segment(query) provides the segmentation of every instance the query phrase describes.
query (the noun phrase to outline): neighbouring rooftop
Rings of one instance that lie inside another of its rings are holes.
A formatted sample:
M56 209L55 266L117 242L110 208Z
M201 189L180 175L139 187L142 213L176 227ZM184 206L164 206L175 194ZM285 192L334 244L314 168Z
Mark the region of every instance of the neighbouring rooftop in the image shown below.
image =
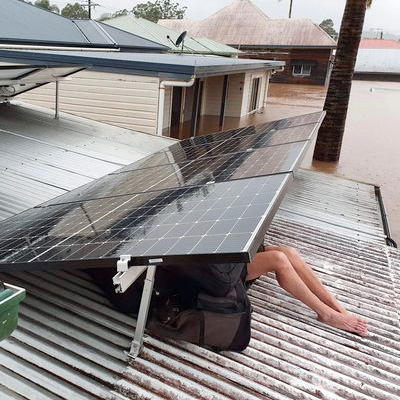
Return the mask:
M0 46L17 46L22 45L27 46L61 46L90 48L121 49L133 51L151 51L155 52L166 51L166 47L155 42L98 22L93 20L73 20L35 6L20 0L2 0L0 18Z
M158 24L179 31L188 31L192 36L206 37L228 45L240 46L289 47L336 48L336 42L316 24L308 19L271 19L253 3L249 0L237 0L201 21L187 20L189 19L159 20Z
M367 49L365 48L372 49L400 49L400 42L395 40L383 39L361 39L360 44L360 49Z
M311 312L280 289L271 275L260 279L249 292L254 307L252 339L248 348L242 353L216 353L187 343L157 340L147 336L142 357L130 362L125 353L132 339L135 319L115 311L103 294L84 273L78 271L24 272L2 274L1 279L27 288L28 296L21 306L19 327L9 339L0 343L0 391L2 399L78 400L111 399L232 399L313 400L320 398L335 400L397 400L400 394L399 295L400 251L386 246L378 202L372 185L300 169L266 236L267 243L292 245L298 248L323 281L347 308L369 319L371 336L363 338L325 326L316 321ZM81 184L75 169L86 170L83 179L90 180L171 143L168 139L140 134L63 114L59 120L54 120L48 111L15 103L0 115L0 127L7 152L13 161L14 181L2 180L11 171L5 166L1 171L0 198L7 199L17 191L24 191L26 180L34 184L36 176L24 176L31 171L44 171L40 180L57 176L58 182L70 182L67 189ZM53 195L54 183L36 182L41 185L36 202ZM19 207L9 211L9 216L32 206L32 195L19 198Z
M179 36L183 32L173 30L142 18L138 18L132 15L127 15L103 21L104 23L111 26L136 35L158 43L169 48L169 51L177 53L202 54L209 54L229 56L237 56L241 51L221 43L202 37L192 37L188 35L184 38L183 46L175 44Z
M398 75L400 74L400 42L392 40L368 39L363 39L360 43L360 47L357 56L355 71L356 74L375 74Z

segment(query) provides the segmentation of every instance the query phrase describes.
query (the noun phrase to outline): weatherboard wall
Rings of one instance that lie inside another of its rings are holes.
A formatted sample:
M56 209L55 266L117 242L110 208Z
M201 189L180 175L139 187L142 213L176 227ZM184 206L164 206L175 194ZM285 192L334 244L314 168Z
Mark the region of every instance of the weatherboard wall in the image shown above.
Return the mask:
M261 78L258 105L258 109L262 108L269 78L269 75L267 71L260 73L233 74L229 76L228 93L226 100L226 104L225 115L228 117L241 117L247 115L249 112L249 107L251 99L251 91L252 79L257 77ZM202 112L203 115L211 115L218 116L220 113L222 99L223 83L223 76L211 77L206 79L204 102L204 106Z
M91 71L82 71L73 76L69 81L60 83L59 107L61 111L98 121L146 133L156 134L159 89L159 79L153 77L134 75L114 74ZM33 104L53 109L55 105L55 84L51 83L18 97Z
M59 110L79 116L141 132L153 134L157 133L159 90L160 79L156 77L87 71L82 71L59 84ZM248 114L251 94L251 83L253 77L261 77L259 104L258 108L262 108L269 77L269 72L230 74L225 114L229 117L241 117ZM219 116L221 107L224 75L219 75L205 78L205 89L203 94L201 114ZM29 103L51 109L55 109L55 83L50 83L18 96L18 98ZM172 89L167 85L165 92L163 120L163 131L167 133L170 126L172 103Z

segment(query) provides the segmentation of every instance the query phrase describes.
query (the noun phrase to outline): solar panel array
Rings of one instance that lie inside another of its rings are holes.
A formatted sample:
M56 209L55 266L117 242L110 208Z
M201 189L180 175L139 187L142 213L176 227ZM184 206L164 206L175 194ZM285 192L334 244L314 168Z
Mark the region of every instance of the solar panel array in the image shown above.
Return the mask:
M0 270L35 268L102 266L113 266L120 255L131 254L133 265L145 264L155 259L162 260L163 264L249 261L254 254L282 197L312 138L324 117L321 112L260 125L187 139L93 182L2 222L0 226Z

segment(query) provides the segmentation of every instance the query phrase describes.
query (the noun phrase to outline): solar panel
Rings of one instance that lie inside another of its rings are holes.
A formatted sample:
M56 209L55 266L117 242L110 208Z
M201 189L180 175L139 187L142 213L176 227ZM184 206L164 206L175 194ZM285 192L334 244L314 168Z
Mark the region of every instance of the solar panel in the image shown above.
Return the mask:
M210 137L207 135L204 139L200 140L203 137L197 137L184 140L146 158L121 169L116 172L123 172L135 169L144 168L176 162L177 163L197 159L203 157L207 157L216 156L222 154L233 153L246 150L250 148L263 147L308 140L312 137L317 128L316 123L310 123L302 125L290 127L284 127L280 129L274 128L278 123L269 123L231 131L221 132ZM226 138L226 132L232 135ZM219 141L220 137L225 138Z
M60 80L85 68L84 67L70 66L61 66L42 64L44 65L34 65L30 66L22 65L4 65L0 66L0 100L4 99L8 99L37 87L43 84Z
M16 268L26 266L34 262L42 264L40 268L61 263L78 263L80 267L92 265L114 265L120 254L134 254L133 264L148 263L150 259L161 258L167 263L188 262L188 257L195 256L197 262L211 260L216 253L221 261L248 261L248 254L253 244L253 237L265 223L291 177L290 173L176 189L143 193L131 196L121 196L31 209L20 215L17 224L12 217L3 224L0 238L2 263L0 271L12 265Z
M14 217L2 222L0 233L0 270L20 268L52 268L100 266L113 266L121 254L132 254L132 265L145 264L156 258L164 263L239 262L249 261L256 250L295 170L309 145L311 137L322 120L323 114L318 113L230 131L199 138L195 138L174 144L167 149Z
M223 182L228 180L291 172L295 169L300 160L300 156L308 145L308 142L304 141L279 146L263 147L256 149L249 148L245 151L213 157L199 158L194 160L140 169L134 169L118 173L113 173L52 200L48 201L45 205L58 204L69 202L96 199L140 193L149 191L162 190L187 186L203 185L212 182Z

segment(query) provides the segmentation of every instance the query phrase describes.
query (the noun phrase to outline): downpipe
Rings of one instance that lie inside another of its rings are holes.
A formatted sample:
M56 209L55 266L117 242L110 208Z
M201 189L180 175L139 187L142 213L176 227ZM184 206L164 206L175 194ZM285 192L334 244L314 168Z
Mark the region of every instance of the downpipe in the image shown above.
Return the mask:
M157 135L162 136L163 127L164 111L165 91L166 87L192 87L195 82L197 76L192 76L189 81L170 81L166 80L160 82L159 89L159 95L158 112Z

